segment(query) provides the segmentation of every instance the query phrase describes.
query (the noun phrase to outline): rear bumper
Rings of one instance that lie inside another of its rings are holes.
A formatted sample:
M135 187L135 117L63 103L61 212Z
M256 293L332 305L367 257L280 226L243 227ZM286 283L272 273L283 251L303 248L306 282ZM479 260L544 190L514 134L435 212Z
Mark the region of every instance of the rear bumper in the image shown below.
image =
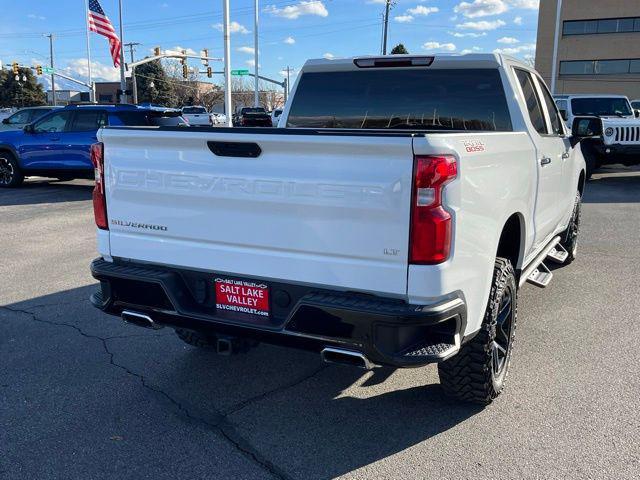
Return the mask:
M93 305L109 314L119 315L126 310L148 315L155 324L253 339L263 342L320 352L327 347L341 348L362 353L373 364L401 367L412 367L445 360L458 352L466 325L466 306L461 294L453 294L431 305L410 305L400 300L355 293L255 279L269 286L271 302L271 317L258 319L242 314L216 311L213 279L217 274L120 261L108 262L97 258L91 265L92 276L100 281L100 289L90 297Z

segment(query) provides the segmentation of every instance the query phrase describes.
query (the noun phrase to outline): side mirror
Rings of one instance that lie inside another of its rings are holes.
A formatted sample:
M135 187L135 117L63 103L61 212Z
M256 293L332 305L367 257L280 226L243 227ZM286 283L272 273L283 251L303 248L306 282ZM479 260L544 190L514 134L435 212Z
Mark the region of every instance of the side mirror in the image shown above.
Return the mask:
M581 117L574 117L572 128L571 144L574 146L582 140L586 138L596 138L601 137L603 133L602 128L602 120L598 117L592 117L585 116Z
M26 133L34 133L34 128L33 124L28 124L24 126L23 131Z
M568 119L567 111L563 109L560 109L559 111L561 116L564 121L567 121Z
M638 109L634 110L634 114L636 118L640 117L640 110L636 110Z
M2 123L5 124L10 124L9 118L6 118L2 120Z

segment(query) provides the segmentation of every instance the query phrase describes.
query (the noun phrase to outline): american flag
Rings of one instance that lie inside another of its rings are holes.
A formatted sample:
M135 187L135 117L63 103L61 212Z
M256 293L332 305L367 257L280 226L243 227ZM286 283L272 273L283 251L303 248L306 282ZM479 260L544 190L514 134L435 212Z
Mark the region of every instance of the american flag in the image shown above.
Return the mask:
M121 42L109 18L107 17L98 0L90 0L89 3L88 19L89 29L107 38L109 42L110 52L113 59L114 67L120 67L120 60Z

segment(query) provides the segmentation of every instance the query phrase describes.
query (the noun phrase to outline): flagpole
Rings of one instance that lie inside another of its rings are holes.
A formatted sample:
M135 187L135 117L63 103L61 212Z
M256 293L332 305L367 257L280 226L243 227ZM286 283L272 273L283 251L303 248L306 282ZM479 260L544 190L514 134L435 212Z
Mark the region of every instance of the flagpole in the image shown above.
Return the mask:
M90 102L95 102L94 89L93 87L92 74L91 56L90 49L90 42L89 19L89 0L85 0L86 28L86 42L87 52L88 74L88 82L90 86L90 91L89 96Z
M120 85L122 93L119 103L127 103L127 97L125 93L126 87L125 71L124 58L124 46L122 6L122 0L119 0L119 14L120 46Z
M231 82L230 59L230 30L229 25L230 21L229 8L229 0L223 0L223 33L224 43L224 74L225 82L224 97L226 121L228 127L232 127L232 119L233 113L232 108L232 97L231 92L232 86Z

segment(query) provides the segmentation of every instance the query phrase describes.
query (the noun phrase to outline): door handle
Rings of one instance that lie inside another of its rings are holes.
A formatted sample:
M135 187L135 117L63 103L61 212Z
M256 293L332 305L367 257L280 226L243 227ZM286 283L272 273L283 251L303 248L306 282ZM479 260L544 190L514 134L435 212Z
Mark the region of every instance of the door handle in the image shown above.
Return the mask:
M550 164L552 160L551 159L550 157L544 157L540 159L540 163L542 166Z
M567 151L566 151L562 153L562 159L565 160L569 158L570 156L569 152Z

